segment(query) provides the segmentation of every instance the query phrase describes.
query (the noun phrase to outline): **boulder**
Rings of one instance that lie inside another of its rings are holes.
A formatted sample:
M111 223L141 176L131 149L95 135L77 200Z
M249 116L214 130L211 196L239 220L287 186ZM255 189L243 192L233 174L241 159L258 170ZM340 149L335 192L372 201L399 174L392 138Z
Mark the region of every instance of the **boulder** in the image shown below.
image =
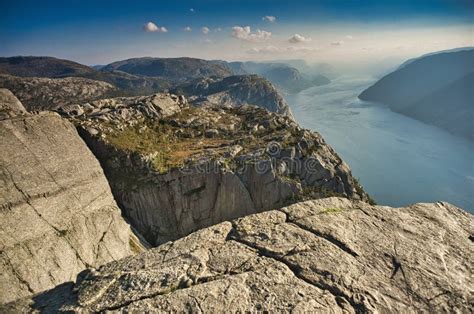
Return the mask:
M0 206L0 303L7 302L45 290L67 281L74 279L79 272L88 267L97 267L102 264L125 257L135 252L141 252L144 248L141 243L132 233L128 224L124 221L112 195L109 185L97 160L78 135L76 130L72 124L55 113L45 112L0 121ZM12 106L23 112L18 101L13 101Z
M15 96L10 90L4 88L0 88L0 119L3 119L20 115L24 115L27 113L26 110L22 104Z

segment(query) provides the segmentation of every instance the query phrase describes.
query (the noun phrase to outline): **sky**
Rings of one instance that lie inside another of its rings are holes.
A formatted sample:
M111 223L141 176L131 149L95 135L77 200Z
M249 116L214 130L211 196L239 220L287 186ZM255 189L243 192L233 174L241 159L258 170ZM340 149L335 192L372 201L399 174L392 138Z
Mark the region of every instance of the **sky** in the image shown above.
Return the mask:
M238 60L268 60L303 59L309 62L319 63L364 65L391 60L403 60L430 52L459 47L474 46L473 32L474 20L474 0L316 0L308 1L252 0L211 0L189 1L185 0L161 1L82 0L56 1L0 0L0 56L29 55L53 56L73 60L87 65L103 64L134 57L150 56L155 57L176 57L185 56L209 59Z

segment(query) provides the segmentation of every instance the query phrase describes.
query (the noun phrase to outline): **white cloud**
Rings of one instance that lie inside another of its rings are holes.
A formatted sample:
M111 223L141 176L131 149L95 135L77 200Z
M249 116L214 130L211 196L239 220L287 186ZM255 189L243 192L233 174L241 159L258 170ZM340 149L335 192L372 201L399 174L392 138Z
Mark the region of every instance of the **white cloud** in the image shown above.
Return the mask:
M223 29L219 27L214 30L217 32L221 32L222 30Z
M346 35L345 38L349 40L351 40L355 38L351 35Z
M192 31L192 28L188 26L182 29L185 31L190 32Z
M302 43L311 41L311 38L306 38L303 36L299 34L295 34L287 40L291 43Z
M275 22L276 21L276 17L274 16L267 16L269 15L262 17L263 22L264 21L267 21L271 23Z
M252 34L250 26L240 27L242 26L234 26L232 29L232 36L238 39L253 42L260 42L265 40L271 38L272 34L271 32L266 31L258 29L253 33Z
M249 50L247 50L247 53L252 54L269 54L295 52L310 52L319 50L315 48L300 47L296 47L292 46L280 48L275 46L271 45L259 48L255 47Z
M274 46L267 46L265 47L259 48L255 47L247 51L247 53L255 54L264 53L275 53L283 51L279 48Z
M332 44L330 45L335 46L340 46L344 44L344 42L342 41L335 41L330 43Z
M195 12L195 9L194 8L190 8L189 11L193 13Z
M208 34L210 30L208 27L205 26L201 28L202 33L204 34Z
M160 32L165 33L169 31L164 27L160 27L156 25L156 24L152 22L148 22L143 26L143 30L146 32Z

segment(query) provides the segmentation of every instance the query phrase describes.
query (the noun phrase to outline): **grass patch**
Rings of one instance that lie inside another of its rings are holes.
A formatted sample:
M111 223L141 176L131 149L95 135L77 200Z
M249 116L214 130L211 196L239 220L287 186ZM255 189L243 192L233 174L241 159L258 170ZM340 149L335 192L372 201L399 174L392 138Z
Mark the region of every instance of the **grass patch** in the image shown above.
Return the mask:
M162 121L146 121L133 126L128 127L121 131L117 130L107 133L107 138L111 145L119 149L144 155L149 155L153 156L151 162L155 170L160 173L165 173L171 169L183 166L186 159L198 153L202 153L204 149L217 149L230 141L220 138L206 138L203 136L191 138L189 136L181 137L175 133L179 128L170 125Z

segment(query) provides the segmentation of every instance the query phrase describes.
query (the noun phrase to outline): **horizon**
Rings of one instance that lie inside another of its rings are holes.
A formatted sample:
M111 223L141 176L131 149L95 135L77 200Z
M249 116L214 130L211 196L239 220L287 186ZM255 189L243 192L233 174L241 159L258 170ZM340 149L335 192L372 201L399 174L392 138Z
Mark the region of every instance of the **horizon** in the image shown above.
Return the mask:
M107 64L115 61L145 56L166 58L177 57L189 57L210 60L243 61L264 61L300 59L310 63L328 63L343 67L360 69L379 64L388 64L392 66L402 61L428 53L462 47L474 46L471 20L474 6L468 1L388 1L379 6L373 1L301 1L294 3L259 1L232 1L224 3L216 0L200 1L183 1L179 3L147 2L132 5L125 1L95 3L91 1L62 3L57 1L48 1L38 4L31 1L21 1L2 5L0 36L5 44L0 47L0 57L25 55L36 56L50 56L92 66Z

